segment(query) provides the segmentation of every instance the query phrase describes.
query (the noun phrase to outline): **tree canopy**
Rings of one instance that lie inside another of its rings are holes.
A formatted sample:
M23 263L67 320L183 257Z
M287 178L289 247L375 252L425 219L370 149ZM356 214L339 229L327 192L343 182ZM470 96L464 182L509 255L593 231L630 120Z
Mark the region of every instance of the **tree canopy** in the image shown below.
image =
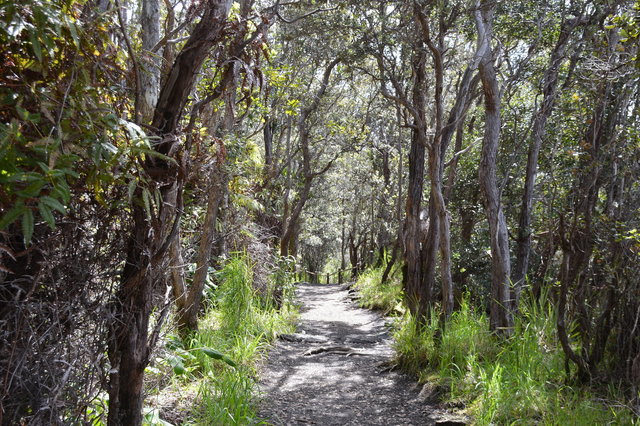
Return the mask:
M388 266L383 282L399 266L406 308L422 325L437 317L443 326L465 297L489 316L492 333L509 340L522 297L549 304L557 310L556 337L566 356L568 378L577 382L617 384L636 405L640 380L640 185L640 66L638 49L640 2L631 0L494 2L489 0L403 1L268 0L27 0L0 4L0 362L0 424L90 421L87 408L101 391L109 394L108 424L141 424L144 374L166 322L175 323L186 340L197 329L204 291L231 253L245 251L254 261L255 289L278 302L282 288L274 290L263 275L282 267L303 280L354 280L370 266Z

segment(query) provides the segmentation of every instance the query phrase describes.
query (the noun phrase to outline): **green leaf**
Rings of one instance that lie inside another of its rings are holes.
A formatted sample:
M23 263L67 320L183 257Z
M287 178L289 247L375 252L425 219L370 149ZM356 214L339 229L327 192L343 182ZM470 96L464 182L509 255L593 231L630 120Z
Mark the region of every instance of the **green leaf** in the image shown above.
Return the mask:
M145 154L177 165L178 164L176 160L170 157L153 150L154 149L143 147L132 147L131 152L138 155L141 154Z
M145 187L142 192L143 205L144 205L145 212L147 216L147 219L150 220L152 219L150 203L150 197L149 192Z
M38 204L38 208L40 215L47 223L51 229L55 229L55 220L51 210L47 205L40 200Z
M76 48L79 48L80 44L79 38L75 22L67 21L68 28ZM65 17L65 19L69 19L67 18Z
M175 374L179 375L187 373L186 372L186 370L183 364L180 362L173 366L173 370Z
M55 188L52 192L52 194L57 194L62 201L66 203L69 202L69 201L71 197L71 193L66 181L62 180L58 180Z
M79 178L80 176L76 171L68 168L63 168L65 169L60 169L60 173L61 171L62 173L72 177L75 178Z
M235 362L225 355L218 351L210 348L202 348L201 350L203 353L211 358L222 361L231 366L235 368L237 365Z
M34 218L33 213L30 209L26 209L26 210L22 217L22 229L24 241L26 245L30 244L34 229Z
M150 426L174 426L173 424L165 421L160 418L160 414L158 409L148 408L144 408L143 411L145 411L143 424Z
M40 63L42 60L42 50L41 46L37 33L31 31L30 35L30 39L32 46L34 52L37 58Z
M137 181L134 179L133 179L129 182L128 187L128 202L130 203L132 202L136 187L137 187Z
M39 195L42 188L46 182L43 180L35 180L27 186L27 187L22 190L16 193L25 198L35 197Z
M625 41L629 38L629 34L624 28L619 30L621 31L619 32L621 40L624 41Z
M51 197L47 196L44 196L40 198L41 202L65 215L66 213L66 208L57 200Z
M179 375L184 374L187 372L183 362L180 358L176 357L170 357L167 361L168 361L168 363L172 368L175 374Z
M21 216L28 209L24 205L18 204L8 211L0 220L0 230L2 230L17 220L17 218Z
M19 117L24 120L27 121L29 120L29 112L25 109L20 106L21 105L16 105L15 108L16 108L16 112L18 112Z

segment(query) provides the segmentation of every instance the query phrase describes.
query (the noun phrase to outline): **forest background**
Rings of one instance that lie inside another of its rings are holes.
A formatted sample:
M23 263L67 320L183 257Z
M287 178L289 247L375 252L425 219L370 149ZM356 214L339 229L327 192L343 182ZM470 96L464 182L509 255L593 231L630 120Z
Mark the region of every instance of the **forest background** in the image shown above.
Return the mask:
M276 311L284 309L289 288L284 273L295 273L308 279L355 280L374 268L373 291L394 288L392 309L405 316L406 348L398 350L408 369L465 364L431 359L461 314L470 310L483 319L492 349L509 346L529 327L540 324L534 351L558 354L550 371L566 385L604 390L637 416L640 375L640 190L639 1L452 1L72 0L2 2L1 6L0 143L0 378L2 423L52 423L89 418L97 395L108 392L108 424L141 424L145 375L167 322L184 341L197 332L202 302L232 253L243 252L250 260L253 289ZM419 347L428 338L432 349Z

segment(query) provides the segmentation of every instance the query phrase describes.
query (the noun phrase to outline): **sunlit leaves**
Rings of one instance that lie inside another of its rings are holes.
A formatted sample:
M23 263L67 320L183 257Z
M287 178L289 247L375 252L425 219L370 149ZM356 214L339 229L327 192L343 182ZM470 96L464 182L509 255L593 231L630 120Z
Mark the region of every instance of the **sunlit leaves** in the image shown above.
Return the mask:
M58 217L66 215L74 192L94 191L100 201L105 186L120 178L112 172L113 167L120 166L124 157L141 156L141 152L127 153L128 141L135 139L138 145L141 138L136 129L127 129L131 135L121 139L124 143L109 138L118 134L123 123L117 120L120 113L113 109L120 101L102 72L117 72L117 65L106 56L98 58L87 57L86 52L97 52L103 49L108 29L98 20L82 23L78 20L82 4L73 0L59 0L48 2L28 0L19 4L5 2L0 5L0 53L4 58L4 71L0 78L0 193L0 231L15 223L28 245L41 222L54 229ZM104 61L98 68L92 61Z
M298 99L291 99L287 101L285 112L286 115L293 116L297 115L298 109L300 103Z
M634 49L640 39L640 0L636 0L635 4L628 10L626 10L610 18L610 24L606 27L609 29L618 29L621 43L620 49L623 51L626 49L635 54L629 58L631 61L635 62L636 68L640 68L640 59L637 48Z

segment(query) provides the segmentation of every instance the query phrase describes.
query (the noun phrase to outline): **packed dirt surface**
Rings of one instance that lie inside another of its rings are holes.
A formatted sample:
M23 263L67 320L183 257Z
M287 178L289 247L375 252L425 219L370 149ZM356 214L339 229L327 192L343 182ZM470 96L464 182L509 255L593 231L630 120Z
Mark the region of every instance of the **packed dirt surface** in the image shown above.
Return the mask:
M262 371L260 384L263 395L259 416L274 425L406 425L465 424L464 419L448 413L429 400L429 395L409 377L391 369L393 354L387 322L379 314L359 308L351 301L346 287L335 285L313 285L304 283L299 285L297 292L298 303L302 304L300 322L297 333L280 337Z

